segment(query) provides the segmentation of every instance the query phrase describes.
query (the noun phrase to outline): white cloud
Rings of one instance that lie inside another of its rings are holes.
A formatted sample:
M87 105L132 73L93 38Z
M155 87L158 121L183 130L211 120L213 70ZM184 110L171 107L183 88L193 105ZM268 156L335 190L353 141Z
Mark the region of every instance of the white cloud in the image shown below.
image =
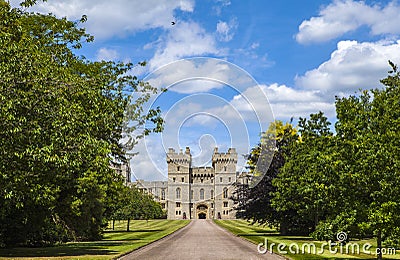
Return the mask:
M117 51L112 49L104 48L100 48L97 52L96 56L96 60L101 61L114 61L119 58L119 55Z
M149 62L151 69L155 69L159 67L182 58L192 56L198 56L210 54L220 54L221 52L216 46L215 38L197 23L193 22L188 22L178 21L174 27L170 29L166 35L161 36L161 38L158 42L157 49L154 56Z
M287 120L291 117L297 118L300 117L308 117L311 113L315 113L319 111L323 111L328 117L334 116L334 106L333 99L326 99L326 97L320 95L319 91L313 90L299 90L285 86L286 85L279 85L275 83L268 86L263 86L264 91L268 97L275 117L281 119Z
M167 177L167 166L165 153L166 149L163 149L162 144L159 140L159 135L151 135L145 137L145 140L140 140L138 144L135 146L134 151L139 153L133 157L131 161L131 166L133 173L135 179L154 180L165 180Z
M251 44L250 49L254 49L253 50L258 48L260 45L258 42L255 42Z
M379 80L385 77L389 69L388 60L398 64L400 63L400 41L394 42L379 42L373 43L367 42L359 43L356 41L342 41L337 44L337 49L331 55L331 59L323 63L317 68L306 72L303 76L296 77L296 84L305 89L310 89L319 90L329 95L351 94L359 89L374 88L380 86Z
M254 80L240 68L222 60L210 58L195 58L193 59L186 59L171 63L166 66L164 66L150 74L146 79L152 86L159 88L173 86L170 90L179 93L189 94L203 92L207 92L212 89L224 87L223 84L231 85L239 91L243 91L248 87L254 85Z
M31 9L43 13L52 13L59 17L67 17L73 20L78 20L83 14L87 15L88 20L85 26L88 32L92 34L97 38L109 38L113 36L124 36L126 34L153 28L162 28L167 29L171 28L171 21L175 21L174 14L175 9L187 12L193 12L194 6L194 0L171 0L167 1L149 0L144 1L116 0L111 1L105 0L92 1L90 0L71 0L67 1L61 0L53 0L45 2L38 1L38 4ZM19 0L10 1L14 6L18 6Z
M215 1L217 5L215 6L213 6L213 8L217 15L220 15L222 11L222 9L230 5L231 5L231 1L229 0L215 0Z
M241 113L245 115L246 120L250 120L249 116L252 116L251 112L257 111L260 120L266 119L271 120L270 113L266 110L267 104L265 104L266 98L259 94L261 89L265 94L271 107L274 117L283 120L287 120L291 117L299 118L300 116L305 117L311 113L315 113L321 110L330 116L334 115L334 109L333 100L326 100L320 95L318 91L312 90L299 90L275 83L270 85L261 85L247 89L242 95L236 95L230 103L234 107Z
M217 23L216 30L218 38L220 41L227 42L232 40L234 36L235 30L237 29L238 25L237 21L236 19L232 19L228 22L220 21Z
M400 34L400 25L400 6L394 1L382 7L377 5L371 6L367 5L364 1L342 0L336 0L324 8L320 11L319 16L311 18L302 22L299 27L299 31L295 39L300 43L307 43L328 41L344 34L355 30L362 26L366 26L370 28L370 32L374 35L389 34Z

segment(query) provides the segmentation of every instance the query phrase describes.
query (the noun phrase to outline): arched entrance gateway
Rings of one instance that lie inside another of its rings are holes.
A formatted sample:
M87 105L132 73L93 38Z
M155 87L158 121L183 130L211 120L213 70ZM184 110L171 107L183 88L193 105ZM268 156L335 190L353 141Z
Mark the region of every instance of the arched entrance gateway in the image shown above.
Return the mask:
M204 204L200 204L196 207L196 211L197 219L207 219L208 213L208 206Z

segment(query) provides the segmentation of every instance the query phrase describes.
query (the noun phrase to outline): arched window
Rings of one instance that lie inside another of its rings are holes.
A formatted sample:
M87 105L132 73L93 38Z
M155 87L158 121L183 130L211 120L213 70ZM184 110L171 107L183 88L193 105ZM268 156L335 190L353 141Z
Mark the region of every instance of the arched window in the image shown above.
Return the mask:
M214 199L214 191L212 189L210 192L211 193L210 196L211 194L211 199Z
M223 190L223 198L228 198L228 189L225 187Z
M204 200L204 189L200 189L200 200Z
M165 200L165 189L162 189L161 192L161 200Z
M176 199L180 199L181 195L181 189L178 187L176 190Z

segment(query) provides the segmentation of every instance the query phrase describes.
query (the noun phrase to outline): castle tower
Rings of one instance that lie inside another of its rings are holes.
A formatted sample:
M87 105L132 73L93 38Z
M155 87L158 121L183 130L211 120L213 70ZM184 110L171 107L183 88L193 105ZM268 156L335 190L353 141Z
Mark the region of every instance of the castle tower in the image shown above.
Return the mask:
M237 153L235 148L229 148L227 153L218 153L218 148L215 148L212 158L212 165L214 169L215 173L214 190L215 188L215 208L214 219L235 219L235 212L236 211L232 210L234 203L231 198L233 194L234 188L233 184L236 182L236 178Z
M167 155L168 173L168 200L167 204L168 210L168 219L183 219L185 218L190 219L190 181L191 183L190 176L191 164L192 158L189 147L186 147L184 154L181 150L178 154L173 148L169 148Z

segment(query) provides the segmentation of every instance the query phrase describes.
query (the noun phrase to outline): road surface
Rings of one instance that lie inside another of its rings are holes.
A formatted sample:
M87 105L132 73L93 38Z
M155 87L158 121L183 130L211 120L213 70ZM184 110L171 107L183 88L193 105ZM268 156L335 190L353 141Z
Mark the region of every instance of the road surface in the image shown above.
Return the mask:
M188 225L167 237L135 251L121 258L125 260L132 259L158 259L162 260L195 259L241 259L268 259L275 260L284 258L271 253L262 254L258 253L256 245L232 234L218 226L210 220L193 220Z

